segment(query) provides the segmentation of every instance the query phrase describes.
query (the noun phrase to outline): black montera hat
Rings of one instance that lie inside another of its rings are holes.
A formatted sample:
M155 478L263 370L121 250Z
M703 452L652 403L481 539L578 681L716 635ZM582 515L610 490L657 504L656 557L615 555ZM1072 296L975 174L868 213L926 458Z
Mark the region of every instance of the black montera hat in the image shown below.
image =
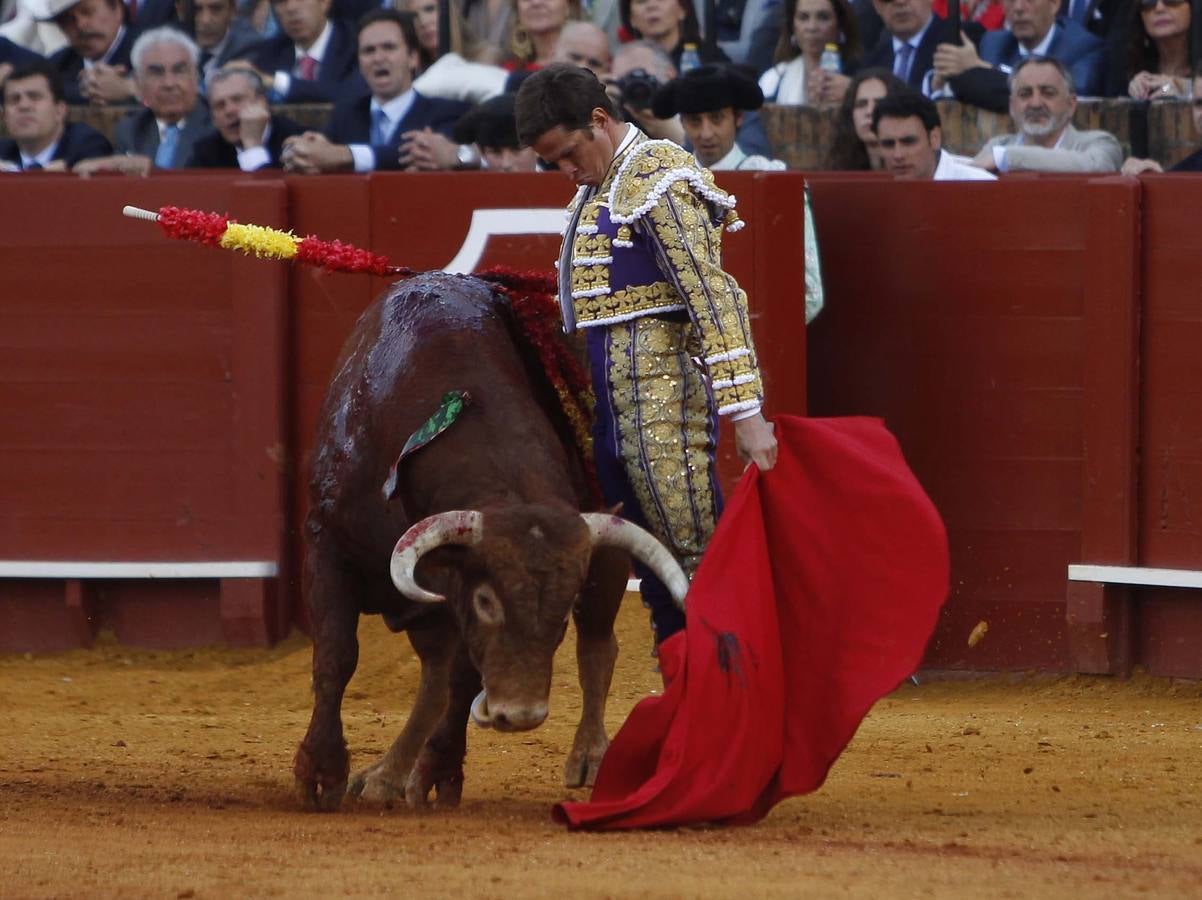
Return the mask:
M729 107L739 110L755 110L763 105L763 94L754 76L738 67L726 65L706 65L689 71L660 88L653 99L652 110L657 118L668 118L680 113L702 113Z
M491 148L507 148L516 149L520 146L517 134L515 115L515 95L506 93L489 99L464 115L454 126L453 137L456 142L462 144L474 143L482 147Z

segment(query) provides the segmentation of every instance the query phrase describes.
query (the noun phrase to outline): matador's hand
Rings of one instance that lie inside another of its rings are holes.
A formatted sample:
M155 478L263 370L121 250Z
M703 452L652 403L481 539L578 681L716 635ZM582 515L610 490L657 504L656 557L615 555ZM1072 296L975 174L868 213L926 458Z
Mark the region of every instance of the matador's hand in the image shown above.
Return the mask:
M778 444L773 432L775 427L766 421L760 412L735 422L736 440L736 449L741 459L746 463L755 463L761 471L771 470L777 461Z

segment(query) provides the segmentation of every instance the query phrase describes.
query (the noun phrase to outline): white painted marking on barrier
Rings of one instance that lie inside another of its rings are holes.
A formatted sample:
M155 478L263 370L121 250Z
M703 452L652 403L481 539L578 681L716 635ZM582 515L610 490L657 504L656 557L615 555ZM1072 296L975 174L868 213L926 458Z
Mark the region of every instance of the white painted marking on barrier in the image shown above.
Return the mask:
M279 566L273 561L161 562L77 562L55 561L19 561L0 561L0 578L95 579L171 579L194 578L266 578L279 576Z
M497 235L548 234L560 235L563 230L565 220L563 208L507 208L503 209L477 209L473 211L468 232L461 247L453 259L444 267L444 271L454 274L468 274L474 271L483 256L489 237Z
M1144 567L1071 564L1068 568L1068 580L1159 587L1202 588L1202 571Z

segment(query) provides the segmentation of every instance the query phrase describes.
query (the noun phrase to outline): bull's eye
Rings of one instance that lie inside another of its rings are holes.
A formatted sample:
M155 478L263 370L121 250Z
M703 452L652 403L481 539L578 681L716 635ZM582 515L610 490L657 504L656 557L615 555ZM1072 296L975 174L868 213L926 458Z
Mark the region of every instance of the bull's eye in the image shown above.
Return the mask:
M480 622L489 626L499 626L504 620L503 606L489 585L482 585L473 592L473 604L476 615Z

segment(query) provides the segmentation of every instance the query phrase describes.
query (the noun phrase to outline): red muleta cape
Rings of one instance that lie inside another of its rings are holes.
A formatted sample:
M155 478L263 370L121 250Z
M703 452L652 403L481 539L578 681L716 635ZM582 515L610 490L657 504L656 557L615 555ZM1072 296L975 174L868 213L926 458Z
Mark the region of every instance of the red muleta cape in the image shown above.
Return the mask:
M817 789L873 704L917 669L949 587L949 558L942 520L903 459L896 441L879 420L863 418L810 419L782 416L775 420L780 460L769 473L747 470L722 516L687 596L688 627L660 645L660 663L667 685L663 694L640 701L615 737L603 761L590 802L559 803L552 815L570 828L621 829L678 825L693 822L751 823L763 817L781 799Z

